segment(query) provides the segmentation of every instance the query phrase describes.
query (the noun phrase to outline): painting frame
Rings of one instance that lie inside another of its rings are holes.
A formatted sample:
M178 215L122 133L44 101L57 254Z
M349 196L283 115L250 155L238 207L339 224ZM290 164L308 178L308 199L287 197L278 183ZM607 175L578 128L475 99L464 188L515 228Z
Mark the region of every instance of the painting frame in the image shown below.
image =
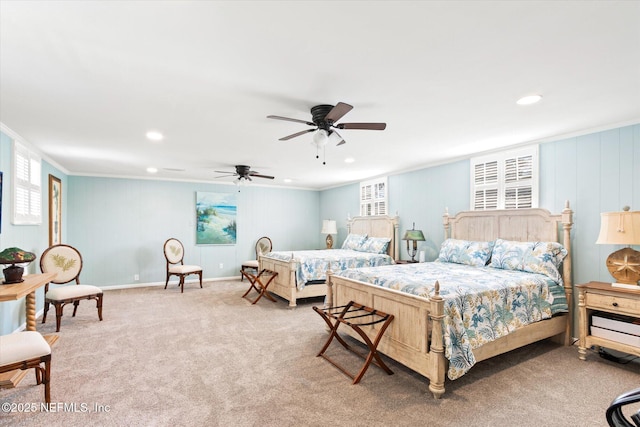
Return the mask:
M62 184L61 180L53 175L49 174L49 246L60 244L62 242L61 238L62 218Z
M196 245L235 245L237 234L237 198L236 193L198 192L196 194L196 204L195 208L196 220Z

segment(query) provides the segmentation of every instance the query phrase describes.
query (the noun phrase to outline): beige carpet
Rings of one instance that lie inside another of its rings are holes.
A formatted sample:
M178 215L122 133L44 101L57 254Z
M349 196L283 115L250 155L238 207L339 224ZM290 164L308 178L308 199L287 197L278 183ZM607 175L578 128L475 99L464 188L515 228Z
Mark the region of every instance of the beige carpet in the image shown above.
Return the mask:
M359 385L351 385L350 380L322 358L315 357L327 337L324 322L310 307L323 304L321 299L307 300L291 311L283 299L275 303L263 298L255 307L240 297L248 287L246 281L206 282L203 290L190 283L182 295L176 286L107 291L104 300L104 322L98 322L94 303L83 302L75 319L69 306L63 319L59 342L53 347L52 384L51 391L55 412L44 413L39 406L44 396L31 371L17 389L0 390L0 403L22 408L23 412L0 413L0 425L103 426L172 426L176 425L245 426L337 425L342 426L543 426L605 426L604 410L616 395L640 386L640 364L621 365L601 359L591 351L586 362L578 360L576 347L562 347L544 341L480 363L459 380L447 382L444 399L434 400L423 377L389 360L394 376L372 366ZM334 343L329 352L355 371L362 362ZM37 328L44 334L55 331L54 318ZM26 406L36 412L24 412Z

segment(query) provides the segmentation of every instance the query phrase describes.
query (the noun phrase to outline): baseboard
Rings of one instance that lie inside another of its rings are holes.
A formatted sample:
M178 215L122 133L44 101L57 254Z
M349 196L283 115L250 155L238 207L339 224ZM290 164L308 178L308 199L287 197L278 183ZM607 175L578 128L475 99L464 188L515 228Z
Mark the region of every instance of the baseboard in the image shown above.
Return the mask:
M135 288L165 286L165 282L148 282L146 283L139 283L127 284L108 286L99 286L103 291L123 289L131 289ZM241 276L230 276L232 277L212 278L203 278L203 283L220 281L239 280ZM185 280L185 284L194 283L199 283L199 279L189 279ZM175 284L176 286L178 282L175 280L170 280L169 285Z

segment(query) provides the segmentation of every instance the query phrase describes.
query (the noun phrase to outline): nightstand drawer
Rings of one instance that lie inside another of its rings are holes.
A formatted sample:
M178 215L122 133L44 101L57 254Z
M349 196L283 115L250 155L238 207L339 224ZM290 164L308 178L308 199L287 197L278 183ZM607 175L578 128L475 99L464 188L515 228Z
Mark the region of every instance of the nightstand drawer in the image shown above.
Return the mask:
M629 314L634 315L640 312L640 300L634 299L630 299L618 296L606 295L590 292L586 294L586 303L589 308L594 309L601 309L612 313Z

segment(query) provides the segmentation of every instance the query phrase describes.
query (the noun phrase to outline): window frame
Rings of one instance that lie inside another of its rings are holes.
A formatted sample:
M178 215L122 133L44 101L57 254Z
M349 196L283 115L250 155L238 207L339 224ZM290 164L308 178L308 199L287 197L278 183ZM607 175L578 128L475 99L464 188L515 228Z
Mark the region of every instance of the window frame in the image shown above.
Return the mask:
M39 154L20 141L14 139L13 144L12 167L12 224L17 225L42 225L42 160ZM20 208L24 206L24 210Z
M384 177L378 178L361 182L359 188L359 208L360 216L374 216L387 215L388 211L388 180L386 176ZM365 193L369 195L369 197L365 197Z
M521 148L499 152L471 158L470 163L470 210L524 209L529 208L537 208L539 203L539 145L534 145ZM479 192L483 192L483 197L477 198ZM526 159L531 156L530 162ZM482 165L486 166L480 170Z

